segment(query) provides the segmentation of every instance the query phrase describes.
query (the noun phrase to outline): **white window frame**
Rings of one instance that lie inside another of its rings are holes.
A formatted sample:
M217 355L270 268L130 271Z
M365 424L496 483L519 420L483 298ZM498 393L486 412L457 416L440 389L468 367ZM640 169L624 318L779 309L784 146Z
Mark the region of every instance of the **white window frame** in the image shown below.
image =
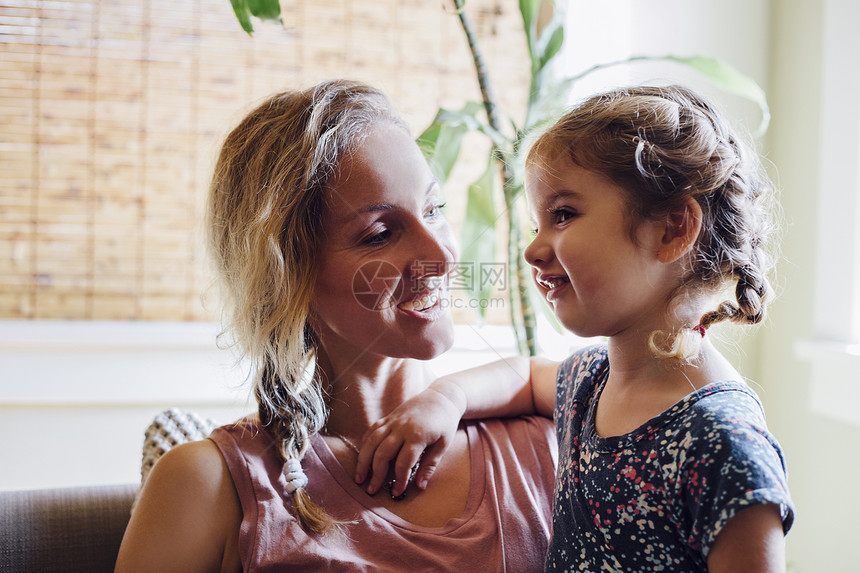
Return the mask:
M799 357L810 362L812 371L810 406L814 412L843 421L860 424L860 323L860 75L855 73L856 55L860 50L860 37L857 33L856 22L860 21L860 5L854 0L828 0L825 4L823 23L820 159L818 230L815 273L812 339L796 343L796 352Z

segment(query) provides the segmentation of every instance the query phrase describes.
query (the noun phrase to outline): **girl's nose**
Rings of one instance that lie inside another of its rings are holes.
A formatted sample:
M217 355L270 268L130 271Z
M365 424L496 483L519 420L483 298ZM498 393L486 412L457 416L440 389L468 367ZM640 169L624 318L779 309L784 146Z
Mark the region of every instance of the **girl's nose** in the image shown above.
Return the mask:
M529 265L536 267L546 263L550 261L552 257L552 249L538 234L524 250L524 258Z

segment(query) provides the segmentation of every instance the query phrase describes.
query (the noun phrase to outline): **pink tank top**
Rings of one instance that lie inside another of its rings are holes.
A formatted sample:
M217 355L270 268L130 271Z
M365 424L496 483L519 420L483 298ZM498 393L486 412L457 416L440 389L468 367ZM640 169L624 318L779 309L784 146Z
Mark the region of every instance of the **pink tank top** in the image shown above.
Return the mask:
M310 497L335 517L359 520L357 524L345 526L344 533L316 536L307 534L288 510L292 497L286 493L280 462L270 435L245 421L217 428L210 437L224 456L242 506L243 518L239 535L240 555L244 572L285 571L454 571L470 573L500 571L518 573L542 570L550 533L552 496L558 450L551 420L530 417L465 423L471 458L471 480L467 505L463 515L438 528L415 526L378 505L346 474L320 435L312 437L312 446L302 463L309 480L307 488Z

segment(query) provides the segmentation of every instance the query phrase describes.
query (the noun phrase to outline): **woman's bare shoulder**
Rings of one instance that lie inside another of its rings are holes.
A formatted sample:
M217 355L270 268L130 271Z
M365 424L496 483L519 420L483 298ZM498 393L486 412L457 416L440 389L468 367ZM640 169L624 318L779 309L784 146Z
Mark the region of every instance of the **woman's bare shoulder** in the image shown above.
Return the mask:
M176 446L168 451L160 458L153 471L158 468L161 476L182 477L187 480L199 480L206 482L223 477L230 478L224 459L215 443L208 439L184 443ZM219 475L223 470L224 476Z
M127 529L120 549L116 571L214 571L235 570L240 568L237 547L238 533L242 517L241 506L225 462L216 445L208 439L179 445L165 453L153 467Z

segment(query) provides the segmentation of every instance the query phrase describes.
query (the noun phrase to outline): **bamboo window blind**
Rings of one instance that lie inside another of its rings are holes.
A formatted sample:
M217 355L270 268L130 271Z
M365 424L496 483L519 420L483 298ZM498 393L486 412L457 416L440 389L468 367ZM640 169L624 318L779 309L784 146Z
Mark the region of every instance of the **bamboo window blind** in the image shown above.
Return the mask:
M299 0L282 2L285 26L260 25L252 40L241 31L227 0L24 0L0 3L0 319L159 320L211 320L218 305L203 301L211 283L199 226L209 175L220 139L256 100L277 90L307 86L326 78L350 76L383 88L416 134L428 124L439 106L456 107L479 97L468 50L456 17L446 0ZM503 105L512 110L524 109L527 63L516 2L500 0L473 0L466 4L480 37Z

